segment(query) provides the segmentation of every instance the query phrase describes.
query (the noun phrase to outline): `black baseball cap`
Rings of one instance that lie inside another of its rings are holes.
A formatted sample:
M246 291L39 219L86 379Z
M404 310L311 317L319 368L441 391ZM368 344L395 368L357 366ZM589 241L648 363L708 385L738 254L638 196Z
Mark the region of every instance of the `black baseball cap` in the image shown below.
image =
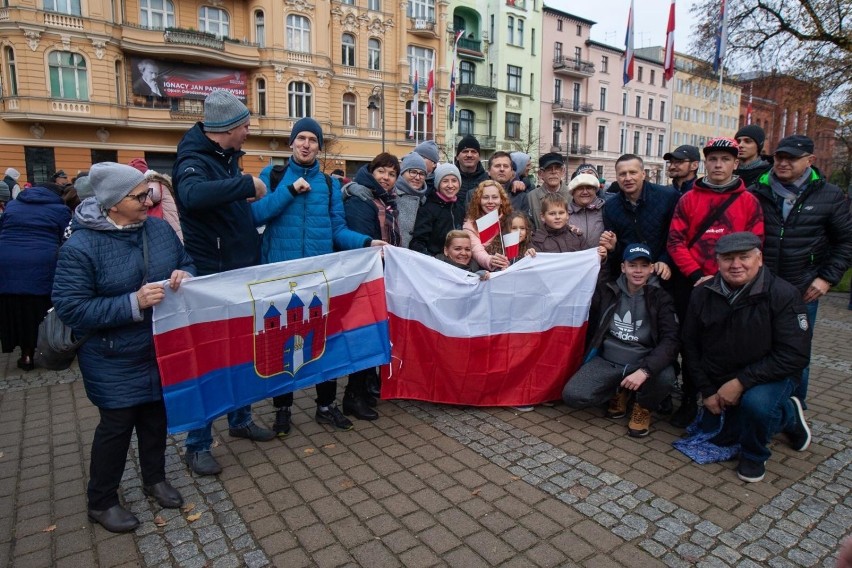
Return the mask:
M696 146L688 145L681 145L671 152L667 153L662 157L667 161L674 160L687 160L691 162L700 161L700 155L699 150Z
M643 258L652 261L651 253L649 249L646 245L639 243L635 244L632 244L625 248L623 255L623 261L631 261Z
M775 154L781 153L785 153L796 157L800 157L814 152L814 143L809 137L802 135L792 135L782 139L779 143L778 147L775 151Z
M551 165L557 164L564 167L564 159L562 155L558 153L554 152L550 152L543 155L539 158L539 167L543 169Z

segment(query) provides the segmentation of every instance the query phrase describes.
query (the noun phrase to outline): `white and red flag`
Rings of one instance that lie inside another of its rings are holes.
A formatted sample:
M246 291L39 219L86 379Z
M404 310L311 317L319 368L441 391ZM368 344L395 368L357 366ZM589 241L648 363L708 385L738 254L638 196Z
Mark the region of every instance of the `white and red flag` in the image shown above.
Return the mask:
M623 74L623 84L626 85L634 78L634 38L635 34L634 21L634 2L631 0L629 15L625 40L625 56Z
M488 242L499 234L499 219L498 210L496 209L489 213L475 220L480 239L483 244Z
M517 258L519 252L520 236L520 231L513 231L509 233L502 235L504 252L505 256L510 260Z
M391 365L382 367L382 399L410 399L452 404L483 406L514 406L535 404L558 399L567 380L581 365L590 304L600 266L599 257L594 249L573 253L552 254L544 253L525 258L483 281L478 276L422 254L397 247L385 247L385 279L391 343Z
M670 81L673 77L675 69L675 49L674 44L675 22L675 0L671 0L666 36L666 41L664 57L664 77L666 81Z
M433 65L429 72L427 86L427 116L433 116L434 96L435 79L434 74L434 60Z
M419 79L418 70L415 69L413 81L413 97L411 105L410 123L409 138L415 138L417 131L417 120L419 108Z

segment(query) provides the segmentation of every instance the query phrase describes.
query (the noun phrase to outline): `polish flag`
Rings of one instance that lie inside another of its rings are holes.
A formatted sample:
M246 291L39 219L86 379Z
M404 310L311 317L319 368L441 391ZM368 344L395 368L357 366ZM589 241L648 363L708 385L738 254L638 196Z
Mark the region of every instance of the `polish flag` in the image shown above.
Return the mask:
M635 34L634 21L634 2L631 0L630 9L628 19L627 29L625 39L625 56L623 74L623 84L626 85L634 78L634 62L635 58L634 49L634 38Z
M669 15L666 34L666 41L664 59L664 76L665 80L670 81L673 77L675 69L675 55L674 44L675 22L675 0L672 0Z
M483 244L488 242L500 233L498 210L496 209L477 219L476 224L480 239Z
M520 235L520 231L513 231L502 236L503 244L505 255L509 260L517 258L519 251Z
M166 298L153 309L154 342L168 418L168 431L174 433L198 428L228 412L260 400L301 389L360 370L388 363L391 358L381 256L379 248L368 248L240 269L186 280L175 293L166 286Z
M428 256L398 247L385 247L386 290L391 342L391 365L382 367L382 399L410 399L452 404L480 406L514 406L535 404L559 399L566 380L578 369L582 361L589 309L600 266L599 257L594 249L572 253L553 254L541 253L532 258L527 257L482 281L475 275Z
M427 116L433 116L434 94L435 81L434 72L434 62L432 67L429 72L427 86Z

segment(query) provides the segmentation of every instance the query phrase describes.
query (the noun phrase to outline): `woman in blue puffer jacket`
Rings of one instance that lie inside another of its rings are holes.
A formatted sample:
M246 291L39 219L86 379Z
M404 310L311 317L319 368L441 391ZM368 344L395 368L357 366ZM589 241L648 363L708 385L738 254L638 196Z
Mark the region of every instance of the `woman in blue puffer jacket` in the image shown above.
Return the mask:
M164 220L146 217L152 191L142 173L129 166L105 162L93 165L89 176L95 196L84 200L76 209L71 225L72 234L60 251L52 297L57 314L77 337L89 336L78 351L79 363L88 399L99 409L100 419L92 443L88 500L88 517L113 532L127 532L138 527L138 519L119 504L117 491L120 483L132 434L136 429L144 494L154 498L162 507L175 508L184 504L181 495L165 479L166 415L152 334L152 307L164 299L164 279L174 291L195 269L173 229Z

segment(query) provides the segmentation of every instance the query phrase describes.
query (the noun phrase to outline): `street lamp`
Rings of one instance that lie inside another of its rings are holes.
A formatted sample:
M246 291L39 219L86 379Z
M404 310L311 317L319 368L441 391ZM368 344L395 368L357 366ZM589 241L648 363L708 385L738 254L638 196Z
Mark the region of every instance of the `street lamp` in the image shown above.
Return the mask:
M385 140L386 136L385 119L384 82L379 86L375 86L369 98L368 110L373 111L380 110L380 114L382 137L382 152L385 153ZM377 106L377 100L380 106Z

